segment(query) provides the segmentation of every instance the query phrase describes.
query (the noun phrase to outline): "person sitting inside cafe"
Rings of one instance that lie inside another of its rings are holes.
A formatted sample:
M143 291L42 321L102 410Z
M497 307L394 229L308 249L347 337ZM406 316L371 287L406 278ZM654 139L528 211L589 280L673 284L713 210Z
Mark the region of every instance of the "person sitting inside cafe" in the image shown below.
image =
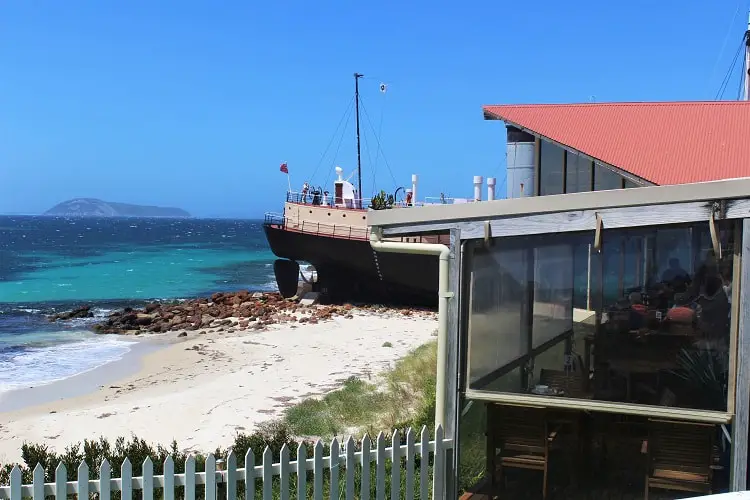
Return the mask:
M681 267L680 262L678 258L669 258L669 267L662 275L662 283L663 283L670 287L673 293L678 293L686 291L691 281L689 273Z
M671 323L684 324L682 325L692 324L695 318L695 310L689 295L690 294L684 292L675 294L675 305L667 311L666 317Z
M713 274L706 277L702 293L696 301L698 307L697 312L697 316L698 326L703 334L705 339L709 341L728 338L729 326L730 304L724 289L722 280L717 274Z

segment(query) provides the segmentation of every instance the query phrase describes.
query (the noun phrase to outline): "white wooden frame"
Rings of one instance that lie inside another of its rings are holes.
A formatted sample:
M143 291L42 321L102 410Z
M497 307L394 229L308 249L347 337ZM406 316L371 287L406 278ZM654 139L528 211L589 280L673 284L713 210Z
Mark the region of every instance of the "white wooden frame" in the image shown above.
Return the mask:
M599 224L604 232L610 229L630 229L691 223L708 222L712 215L719 213L717 220L750 218L750 198L707 202L689 202L613 208L601 210L585 210L540 214L517 215L497 218L485 222L471 221L455 222L463 241L517 236L590 231L593 239ZM660 418L673 418L695 421L726 424L732 421L735 402L735 385L730 383L727 399L727 410L723 412L586 400L578 400L548 396L526 395L467 389L466 398L503 403L523 404L561 408L572 408L584 410L639 415ZM730 343L737 346L737 327L730 330ZM738 293L733 291L734 300L739 300ZM468 379L469 364L464 375ZM732 356L730 352L730 363L733 367ZM733 316L732 323L738 322Z

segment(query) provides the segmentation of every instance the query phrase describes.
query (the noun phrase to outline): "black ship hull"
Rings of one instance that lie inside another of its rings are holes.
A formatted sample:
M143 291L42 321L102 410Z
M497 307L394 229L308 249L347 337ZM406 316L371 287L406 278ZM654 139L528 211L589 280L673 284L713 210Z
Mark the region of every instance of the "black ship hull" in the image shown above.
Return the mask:
M339 238L323 235L286 230L282 225L264 224L264 230L271 249L278 259L274 268L278 286L283 295L289 295L291 290L296 290L298 277L295 262L306 262L314 266L317 273L316 291L321 292L321 299L328 303L358 302L426 306L437 305L438 273L438 260L437 256L375 252L367 240Z

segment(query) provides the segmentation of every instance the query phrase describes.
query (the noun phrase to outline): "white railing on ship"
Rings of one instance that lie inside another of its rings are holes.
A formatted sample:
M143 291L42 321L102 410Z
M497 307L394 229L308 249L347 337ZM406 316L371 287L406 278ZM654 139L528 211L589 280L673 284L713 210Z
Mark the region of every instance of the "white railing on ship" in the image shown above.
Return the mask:
M341 446L335 438L330 445L330 453L325 457L323 444L319 441L314 445L312 458L290 461L290 449L285 445L280 449L280 462L274 462L272 450L266 446L260 464L256 465L254 452L249 449L245 455L243 467L238 467L238 457L231 450L223 463L225 470L217 470L219 463L212 454L205 459L205 472L196 472L196 459L191 454L185 462L185 473L175 474L175 462L170 455L163 464L163 475L154 475L154 462L147 457L142 465L142 476L132 477L132 463L126 458L122 465L119 478L113 478L110 464L105 459L99 468L99 479L91 480L87 463L82 461L77 469L77 480L68 482L66 466L61 463L56 468L54 482L45 482L44 468L39 463L33 470L32 484L23 484L21 470L16 464L10 473L10 485L0 487L0 499L17 500L24 498L44 500L45 496L53 496L58 500L66 500L68 495L76 494L79 499L88 499L92 493L98 493L99 500L110 500L112 492L121 492L121 499L131 499L134 491L142 490L144 499L153 499L155 491L162 490L164 500L175 500L175 487L184 487L184 494L177 495L187 500L195 500L198 485L202 485L205 500L217 500L219 483L225 485L226 500L238 500L238 483L244 483L244 489L239 494L247 500L255 499L257 485L264 500L273 498L290 499L291 479L296 479L296 497L322 500L325 490L329 490L330 498L372 498L372 485L375 490L375 498L382 499L389 495L386 486L390 482L390 497L412 499L416 490L420 499L444 498L446 450L453 448L452 439L445 439L442 427L438 426L431 441L427 429L423 427L417 443L415 432L410 428L405 434L405 445L401 445L401 434L396 430L392 435L391 446L386 448L386 439L381 432L373 442L366 435L361 442L361 450L356 452L356 443L351 437ZM304 444L299 444L296 456L307 457L307 449ZM386 473L386 462L393 464L389 478ZM355 491L356 472L359 472L359 491ZM375 469L375 485L370 484L373 465ZM312 471L312 483L308 489L307 479ZM430 474L429 465L431 456L433 466ZM326 469L332 473L324 475ZM404 478L402 489L402 471Z
M369 231L367 227L352 226L347 224L329 224L286 217L279 215L267 213L264 220L265 224L281 226L288 230L311 234L341 238L352 239L369 239Z
M313 205L314 195L309 192L305 193L293 191L287 191L287 202L298 203ZM368 209L371 203L371 198L362 198L360 199L346 200L351 202L351 206L346 205L346 208L356 209L354 208ZM318 195L318 203L314 204L317 206L323 206L336 207L334 196L329 193L327 196L322 194Z

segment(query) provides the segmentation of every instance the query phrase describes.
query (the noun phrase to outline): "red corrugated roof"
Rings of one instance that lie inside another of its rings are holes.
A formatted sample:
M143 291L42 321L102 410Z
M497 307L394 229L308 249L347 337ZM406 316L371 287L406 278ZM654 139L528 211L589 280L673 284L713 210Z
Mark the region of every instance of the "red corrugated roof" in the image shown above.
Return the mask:
M723 101L717 102L592 103L580 104L522 105L484 105L485 119L497 119L521 127L658 185L689 183L750 176L750 101Z

